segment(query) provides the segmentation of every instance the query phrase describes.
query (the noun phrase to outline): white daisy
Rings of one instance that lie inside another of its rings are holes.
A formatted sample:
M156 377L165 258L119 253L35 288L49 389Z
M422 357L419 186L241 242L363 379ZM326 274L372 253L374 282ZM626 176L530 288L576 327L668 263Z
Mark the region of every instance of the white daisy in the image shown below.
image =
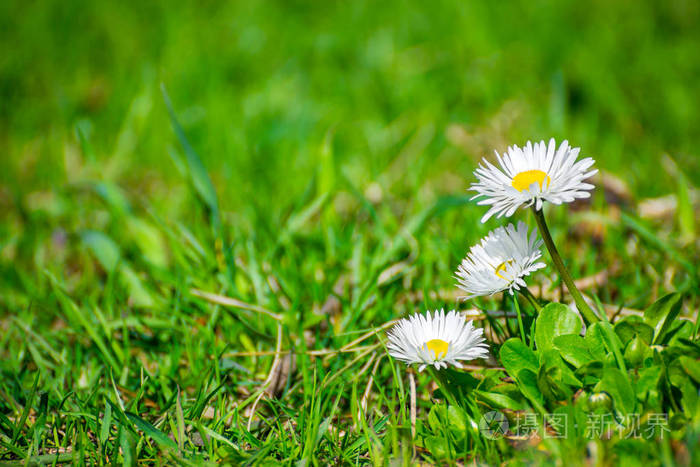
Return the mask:
M543 240L537 238L537 230L533 229L528 238L528 226L522 222L518 222L517 230L512 224L493 230L477 244L472 247L466 257L459 266L456 275L458 282L458 287L467 293L466 299L470 299L478 296L489 295L508 289L512 295L514 290L527 286L523 278L532 272L544 267L544 263L536 261L542 256L540 249Z
M488 347L483 337L483 329L474 327L473 323L453 310L445 315L444 310L436 311L431 315L429 310L425 316L418 313L407 319L402 319L389 331L387 349L393 357L408 364L415 363L420 364L418 371L422 371L428 365L434 365L437 370L450 364L462 369L462 364L457 360L470 360L486 357L488 353Z
M595 163L591 157L576 161L580 148L571 148L566 140L556 149L555 139L550 139L548 146L542 141L533 145L529 140L523 149L512 145L502 157L496 152L501 170L484 159L475 172L478 182L472 183L470 189L478 193L472 199L484 196L477 204L492 206L482 219L483 223L493 215L510 217L521 205L529 206L534 203L537 210L541 209L543 201L559 204L573 201L577 198L588 198L594 186L583 181L596 173L597 169L586 171Z

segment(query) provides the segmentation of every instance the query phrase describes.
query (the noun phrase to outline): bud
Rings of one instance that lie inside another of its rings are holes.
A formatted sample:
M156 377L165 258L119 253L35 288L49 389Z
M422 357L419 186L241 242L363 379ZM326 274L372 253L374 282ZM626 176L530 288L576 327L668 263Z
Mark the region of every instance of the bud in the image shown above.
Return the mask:
M640 366L643 361L648 349L648 347L645 343L638 335L634 335L636 336L630 341L625 350L624 355L625 359L634 367Z
M612 399L608 393L604 391L593 393L588 397L588 405L590 410L593 410L601 408L606 409L610 409L612 406Z

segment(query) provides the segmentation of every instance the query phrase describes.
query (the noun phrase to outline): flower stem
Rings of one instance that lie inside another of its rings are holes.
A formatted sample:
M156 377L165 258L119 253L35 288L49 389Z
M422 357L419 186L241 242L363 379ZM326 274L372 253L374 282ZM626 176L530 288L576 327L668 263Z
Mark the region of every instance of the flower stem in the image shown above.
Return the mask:
M580 313L589 324L596 322L600 320L586 302L578 289L575 285L573 280L570 274L566 268L553 241L545 220L542 208L538 210L533 206L534 215L541 235L553 261L559 272L563 281L566 285L569 292L572 296Z
M513 295L513 299L515 308L516 310L521 339L524 344L525 342L525 335L520 308L519 305L516 295Z
M521 288L521 292L530 303L535 309L538 314L540 312L542 308L537 299L527 287Z
M454 396L449 389L446 376L442 370L436 370L432 365L428 365L428 369L432 377L437 381L442 393L450 405L459 406L457 401Z

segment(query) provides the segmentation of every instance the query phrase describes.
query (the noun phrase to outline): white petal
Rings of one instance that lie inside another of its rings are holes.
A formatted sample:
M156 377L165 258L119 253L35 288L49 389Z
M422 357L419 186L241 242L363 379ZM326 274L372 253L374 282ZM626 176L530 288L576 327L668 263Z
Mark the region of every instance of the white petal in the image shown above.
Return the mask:
M491 207L481 220L484 222L493 216L499 217L503 216L510 217L517 209L535 204L536 209L541 210L543 200L558 204L590 196L589 192L594 186L583 181L596 173L597 169L589 170L594 163L593 159L589 157L577 161L580 149L570 147L567 141L563 141L557 149L553 138L546 144L542 141L533 145L529 140L523 148L513 145L503 154L496 153L498 168L485 159L475 172L477 182L471 184L470 190L478 192L472 199L480 198L478 205L490 205ZM540 170L549 176L549 183L543 184L541 190L538 183L533 184L528 189L521 192L513 188L512 179L519 173L531 170Z
M542 255L540 248L543 242L537 239L535 230L530 236L526 224L519 221L517 228L511 224L493 230L477 244L472 247L455 272L458 287L466 293L468 298L487 295L510 289L515 283L525 287L524 278L533 271L542 267L543 263L537 261Z
M423 371L427 365L433 365L439 369L451 365L462 367L458 360L469 360L487 355L488 347L483 337L483 329L475 329L472 322L467 322L463 316L452 310L446 314L442 309L432 312L428 311L424 315L416 314L406 319L401 319L387 334L388 339L387 350L391 356L408 364L414 363L419 364L418 372ZM427 349L426 343L434 339L440 339L449 344L446 354L437 356L432 350ZM419 340L410 337L420 336Z

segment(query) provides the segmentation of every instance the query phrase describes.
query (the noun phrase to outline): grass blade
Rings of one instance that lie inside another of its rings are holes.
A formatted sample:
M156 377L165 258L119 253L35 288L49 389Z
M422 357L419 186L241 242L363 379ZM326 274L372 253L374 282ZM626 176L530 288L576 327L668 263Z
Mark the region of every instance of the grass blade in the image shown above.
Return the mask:
M177 395L176 408L177 425L178 433L178 446L181 451L184 445L185 430L184 417L181 402L181 391L178 385Z
M166 435L151 424L137 415L129 412L124 412L125 416L139 429L154 440L161 448L168 449L177 450L178 446Z
M209 176L199 156L189 142L182 127L179 122L164 84L161 84L161 91L170 119L173 129L185 153L187 164L193 185L198 194L210 210L212 215L212 219L217 227L220 225L218 200L216 192Z
M41 374L37 372L32 388L23 410L19 421L16 425L11 444L15 444L19 437L22 428L26 422L30 410L36 393L39 380Z

